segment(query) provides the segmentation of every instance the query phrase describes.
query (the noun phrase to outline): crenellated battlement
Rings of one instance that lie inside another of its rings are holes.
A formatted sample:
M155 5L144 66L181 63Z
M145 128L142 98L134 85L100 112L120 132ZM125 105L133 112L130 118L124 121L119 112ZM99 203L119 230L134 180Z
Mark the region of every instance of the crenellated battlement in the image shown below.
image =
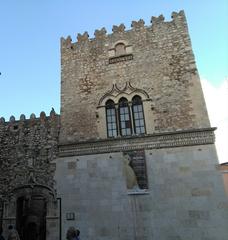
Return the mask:
M58 149L58 140L60 124L60 116L52 109L48 117L45 112L41 112L39 117L36 117L33 112L28 120L23 113L17 121L12 115L7 123L4 118L0 118L0 162L2 163L1 168L1 176L4 181L0 183L0 194L8 196L15 187L28 184L32 174L33 178L37 183L53 188L54 186L54 179L53 179L55 167L52 161L56 158Z
M193 79L197 78L197 71L188 30L187 23L184 11L177 12L172 12L171 19L166 20L163 15L156 16L151 17L151 24L147 26L144 20L132 21L130 29L127 29L124 24L114 25L112 28L112 33L108 33L104 27L100 29L95 30L94 38L90 38L88 32L78 35L75 43L70 36L61 39L61 122L60 141L67 142L80 141L86 139L94 139L105 138L106 134L105 123L105 119L97 118L96 111L98 104L98 100L110 89L113 84L124 87L127 81L137 88L145 90L150 97L154 99L153 106L148 107L148 118L151 125L147 124L147 133L161 132L176 129L182 129L197 128L202 121L206 121L203 126L208 125L207 115L200 116L198 113L199 103L194 100L201 97L196 98L195 95L200 94L200 89ZM200 106L205 109L203 105Z
M63 239L69 226L76 223L82 233L82 239L93 240L95 235L98 239L142 239L146 240L161 239L170 239L227 240L227 214L223 214L228 208L228 202L224 193L222 178L216 170L217 160L214 131L210 126L187 26L184 11L172 13L171 20L166 21L163 15L151 18L151 24L147 27L144 20L132 21L130 30L124 24L114 25L110 34L104 27L94 31L94 38L90 38L88 32L78 33L76 43L70 36L61 39L61 101L60 114L56 114L53 108L49 115L42 111L37 117L34 113L27 117L23 114L17 119L12 115L8 121L0 117L0 228L2 223L4 229L13 224L23 239L31 239L33 234L47 240ZM98 217L103 220L97 222Z
M86 30L83 34L79 33L77 35L77 41L73 43L71 36L69 36L66 38L62 37L61 39L61 43L62 47L65 47L69 49L73 49L77 47L79 45L91 42L103 40L108 37L112 37L112 35L120 35L130 31L137 31L154 30L157 26L161 26L166 24L170 24L176 27L181 27L186 26L186 20L185 15L183 10L179 11L181 12L172 12L171 16L172 20L170 21L165 21L165 16L161 15L157 17L153 16L151 18L151 24L150 26L146 26L144 21L145 20L141 19L137 21L132 21L131 25L131 29L127 30L125 26L122 22L120 25L113 25L112 29L112 33L108 34L107 35L107 31L104 27L100 29L96 29L94 33L94 38L90 38L88 33Z
M10 116L9 121L6 121L4 117L1 117L0 120L0 126L3 125L12 125L24 123L31 124L38 123L38 122L42 124L48 121L54 121L52 122L58 121L58 120L60 116L57 114L56 113L54 109L52 108L49 115L45 115L47 114L43 111L40 113L39 117L36 117L36 116L33 112L30 116L30 118L25 118L27 117L23 114L21 114L19 119L17 121L14 115Z

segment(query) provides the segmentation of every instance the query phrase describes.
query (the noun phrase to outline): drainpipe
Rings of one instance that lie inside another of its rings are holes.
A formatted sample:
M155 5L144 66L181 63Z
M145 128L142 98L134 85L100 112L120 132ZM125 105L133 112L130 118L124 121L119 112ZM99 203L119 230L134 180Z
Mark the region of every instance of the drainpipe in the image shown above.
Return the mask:
M3 201L0 196L0 229L2 227L3 213Z
M62 231L62 211L61 198L60 197L56 199L59 201L59 238L60 240L63 238L61 237Z

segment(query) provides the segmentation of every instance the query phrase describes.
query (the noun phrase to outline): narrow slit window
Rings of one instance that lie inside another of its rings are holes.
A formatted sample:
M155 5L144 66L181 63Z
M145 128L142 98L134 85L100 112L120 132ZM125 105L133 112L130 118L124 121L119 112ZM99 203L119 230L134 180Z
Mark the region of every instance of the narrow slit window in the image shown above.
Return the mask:
M142 102L141 97L138 96L134 96L132 100L132 111L133 115L134 125L135 134L145 134L146 131L145 126L144 114L143 110L143 106Z
M119 101L119 116L120 128L120 132L122 136L127 136L132 134L132 129L131 122L130 111L127 99L125 98L121 98Z
M117 137L117 129L116 112L115 105L113 101L112 100L108 100L106 103L106 115L107 129L107 133L108 137Z

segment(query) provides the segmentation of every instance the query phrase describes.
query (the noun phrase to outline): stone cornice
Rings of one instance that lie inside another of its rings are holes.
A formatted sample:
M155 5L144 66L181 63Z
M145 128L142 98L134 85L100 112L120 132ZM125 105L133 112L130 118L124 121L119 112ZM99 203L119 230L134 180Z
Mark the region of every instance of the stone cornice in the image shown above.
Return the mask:
M59 150L58 157L74 156L95 154L104 153L126 151L132 150L147 149L151 149L168 148L188 146L201 145L210 144L214 144L215 140L214 130L217 128L202 128L200 129L182 130L170 132L158 133L142 136L135 136L120 138L80 142L71 144L59 144Z

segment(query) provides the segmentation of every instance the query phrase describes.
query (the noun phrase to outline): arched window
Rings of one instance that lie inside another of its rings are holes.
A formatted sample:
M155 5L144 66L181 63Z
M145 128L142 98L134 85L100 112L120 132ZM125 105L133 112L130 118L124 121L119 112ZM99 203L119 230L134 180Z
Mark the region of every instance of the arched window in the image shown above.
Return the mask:
M144 119L143 106L142 102L141 97L137 96L134 96L132 100L132 111L133 115L134 125L135 134L144 134L146 132L145 129L145 123Z
M117 137L117 127L116 112L115 105L113 101L112 100L108 100L106 103L106 113L107 129L107 133L108 137Z
M152 117L150 111L150 102L151 100L148 94L142 89L134 88L130 82L126 82L124 86L118 87L117 84L113 84L112 89L107 92L103 95L99 101L99 104L97 108L97 113L96 117L102 116L101 122L97 120L98 128L100 131L101 137L116 137L135 136L146 134L147 130L150 130L149 133L151 132L151 123L148 123L149 127L146 127L146 120ZM105 116L102 115L106 114L106 125L107 131L102 131L103 126L105 123ZM147 110L144 114L144 107Z
M131 122L130 111L127 99L125 98L121 98L119 101L119 116L120 128L120 132L122 136L127 136L132 134L132 127Z
M116 43L115 50L115 55L117 56L126 54L126 51L124 43L118 43L117 45Z

